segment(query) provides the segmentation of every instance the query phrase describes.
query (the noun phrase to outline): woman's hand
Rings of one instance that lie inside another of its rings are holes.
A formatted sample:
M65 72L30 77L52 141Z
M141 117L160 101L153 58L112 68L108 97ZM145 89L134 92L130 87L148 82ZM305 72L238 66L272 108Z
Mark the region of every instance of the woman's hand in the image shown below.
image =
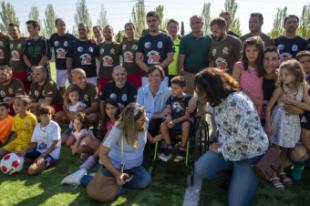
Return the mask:
M120 186L124 185L127 181L129 177L130 176L126 173L121 173L117 176L116 180L118 185Z
M219 153L218 150L219 147L221 147L221 144L217 143L215 143L211 144L211 146L209 148L210 151L217 153Z

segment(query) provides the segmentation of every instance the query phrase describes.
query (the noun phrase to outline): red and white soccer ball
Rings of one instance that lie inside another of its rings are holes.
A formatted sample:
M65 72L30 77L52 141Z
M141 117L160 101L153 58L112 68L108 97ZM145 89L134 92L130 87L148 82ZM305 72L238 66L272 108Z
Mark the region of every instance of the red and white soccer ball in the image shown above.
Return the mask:
M12 174L16 174L22 171L24 163L24 158L15 153L9 153L5 155L4 155L2 159L1 158L0 167L1 171L5 174L12 175Z

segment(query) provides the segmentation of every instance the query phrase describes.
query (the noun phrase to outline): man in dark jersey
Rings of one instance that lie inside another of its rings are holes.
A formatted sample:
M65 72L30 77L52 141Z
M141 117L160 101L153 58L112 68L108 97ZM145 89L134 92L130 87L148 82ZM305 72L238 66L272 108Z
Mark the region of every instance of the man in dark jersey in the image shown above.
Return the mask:
M296 34L299 24L299 20L298 16L294 15L288 15L284 20L285 36L280 36L279 38L275 39L275 44L277 47L280 53L280 61L282 62L289 59L295 58L297 53L300 51L305 50L307 45L307 41Z
M98 88L100 92L101 92L105 84L111 80L112 80L112 71L114 67L120 63L120 58L121 52L119 43L113 41L114 31L113 33L113 28L109 25L108 25L104 27L103 31L104 37L105 39L103 43L99 43L99 51L100 55L99 59L100 63L99 72L99 79Z
M54 112L56 113L62 110L63 99L59 91L55 82L51 80L48 79L47 71L46 70L43 66L34 66L32 70L33 70L33 81L30 88L29 95L32 101L31 106L31 111L36 114L37 114L39 106L43 104L48 105L54 108Z
M123 108L129 104L129 103L134 102L136 101L137 89L136 87L127 81L127 76L126 69L119 65L115 67L114 66L112 75L113 77L113 81L108 82L104 87L100 98L100 110L101 116L103 116L105 112L105 105L104 101L107 99L112 99L116 101L119 106L119 108Z
M86 74L87 82L97 85L97 76L96 63L96 59L99 55L99 51L98 46L94 43L88 38L89 30L86 24L82 23L81 22L78 26L79 35L79 39L78 39L72 43L67 52L66 59L66 64L68 72L72 72L70 71L75 68L80 68L84 70Z
M27 67L23 59L23 53L26 41L26 37L21 37L19 26L16 24L12 24L12 22L9 26L9 32L11 37L10 44L10 49L11 53L10 58L10 66L12 67L13 73L13 77L18 79L21 80L24 86L25 91L28 92L30 88L30 82L27 77Z
M149 31L150 32L141 37L138 43L138 49L136 55L136 62L142 70L142 85L147 85L148 81L147 75L151 65L159 65L165 69L166 74L162 84L168 86L167 68L169 64L173 61L174 50L173 43L171 39L166 33L160 32L159 27L161 21L159 16L155 11L151 11L147 13L146 18Z
M9 43L10 45L10 40L9 36L6 35L2 32L0 32L0 66L3 65L8 65L9 61L10 53L10 48Z
M32 67L37 66L42 66L46 68L48 68L48 61L50 57L50 51L49 47L48 40L42 36L39 35L40 30L40 26L38 22L34 20L30 20L26 22L27 26L27 29L30 35L25 45L23 58L26 65L27 65L29 74L28 75L30 81L31 79ZM49 71L48 74L49 76Z
M236 37L231 35L227 34L226 26L226 22L224 18L220 17L213 19L210 24L210 28L212 33L213 40L211 43L210 56L212 63L213 66L220 68L228 72L228 73L232 73L232 70L235 63L239 60L241 56L241 52L242 44L239 38Z
M68 49L76 39L72 34L66 33L66 25L63 19L59 18L58 17L55 21L55 25L57 30L57 33L52 34L49 41L50 45L53 49L55 57L56 68L57 70L57 75L56 82L58 87L62 92L65 87L66 82L68 82L68 72L66 68L66 56Z
M133 24L134 23L128 22L130 23L126 23L124 27L125 31L125 37L122 43L121 44L121 51L123 59L123 68L124 66L127 72L127 80L138 88L142 85L142 75L141 71L136 63L135 58L136 53L138 46L138 42L139 41L134 38L135 28Z
M243 42L250 37L255 36L260 36L263 41L264 41L265 47L268 47L274 45L274 43L272 39L261 31L264 20L263 15L260 13L251 13L250 16L249 23L249 27L250 33L244 35L240 37L241 41Z
M228 12L226 11L224 12L225 11L221 12L219 16L225 19L227 24L226 27L227 34L232 35L238 38L240 37L237 35L237 34L230 30L231 20L231 14Z

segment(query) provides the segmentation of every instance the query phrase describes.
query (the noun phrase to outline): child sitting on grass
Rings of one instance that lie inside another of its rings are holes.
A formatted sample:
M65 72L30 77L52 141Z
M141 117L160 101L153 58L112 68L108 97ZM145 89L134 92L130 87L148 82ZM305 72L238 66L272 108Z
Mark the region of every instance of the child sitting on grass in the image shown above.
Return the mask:
M32 137L31 142L26 151L25 158L32 163L28 169L28 173L31 175L39 174L47 168L55 164L56 160L59 159L61 147L61 131L58 123L52 120L52 110L50 106L45 106L41 105L38 109L38 118L40 122L36 124Z
M7 140L9 134L10 134L13 122L13 117L10 115L9 114L10 109L9 108L9 104L4 102L1 102L0 105L0 145L5 144Z
M28 96L24 95L20 95L16 97L15 98L13 106L16 114L13 118L13 123L11 132L10 137L10 142L6 145L4 147L0 148L0 157L1 157L5 154L11 152L23 152L28 146L31 142L31 139L34 128L36 124L36 116L28 111L30 104L31 100Z
M162 137L164 142L163 149L163 153L160 153L158 157L163 161L167 161L171 158L172 154L172 149L171 140L169 132L170 130L174 130L181 131L182 136L180 144L178 150L178 154L174 160L176 162L182 161L185 156L185 147L190 131L191 124L193 123L193 117L192 115L196 108L196 100L192 96L185 93L186 85L186 80L181 76L177 76L171 79L171 86L172 94L167 101L165 110L162 112L167 115L165 121L161 125L160 129Z

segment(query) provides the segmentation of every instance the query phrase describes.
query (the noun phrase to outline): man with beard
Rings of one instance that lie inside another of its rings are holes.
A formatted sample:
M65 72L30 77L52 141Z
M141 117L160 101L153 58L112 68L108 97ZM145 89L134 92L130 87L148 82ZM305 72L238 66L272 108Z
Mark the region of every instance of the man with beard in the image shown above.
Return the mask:
M237 34L230 30L231 20L231 15L230 13L226 11L227 12L221 12L219 16L225 19L226 21L226 25L227 23L226 28L227 34L234 36L238 38L240 37L237 35Z
M78 24L79 39L75 40L72 44L68 49L66 56L66 66L68 73L71 73L72 68L80 68L84 70L86 74L87 82L97 85L97 77L96 60L99 56L99 51L98 46L94 43L88 38L89 30L86 24L82 23Z
M123 65L125 68L127 72L127 80L138 88L142 85L142 72L137 64L136 65L135 57L138 46L138 42L139 41L134 38L135 30L133 23L129 22L130 23L126 23L124 27L125 31L125 37L122 43L121 44L121 51L123 59Z
M158 14L153 11L147 12L146 18L149 32L140 38L138 44L138 49L136 55L136 62L142 70L142 84L143 86L148 83L148 79L147 75L150 69L150 66L155 65L159 65L164 69L166 74L162 84L168 86L167 68L169 64L173 61L174 50L173 43L171 39L166 33L160 32L159 28L161 20Z
M58 17L55 21L55 25L57 30L57 33L52 34L49 41L50 45L53 49L55 57L56 66L57 72L57 77L56 81L58 88L61 90L62 94L65 87L65 83L68 82L68 72L66 68L66 56L68 49L76 39L72 34L66 33L66 25L63 19L59 18Z
M284 20L285 36L282 36L276 39L275 38L275 43L280 53L280 61L282 62L289 59L294 58L295 58L297 53L300 51L305 50L307 45L307 41L299 36L295 35L299 25L299 18L295 15L288 15Z
M267 47L274 45L274 43L272 39L261 31L263 23L264 23L263 15L260 13L251 13L249 23L249 27L250 33L244 35L240 37L241 41L243 42L248 38L254 36L260 36L264 42L266 48Z
M26 41L26 38L22 37L21 36L19 26L16 24L11 23L10 25L9 23L9 32L11 37L10 44L11 55L10 56L10 65L13 71L13 77L18 79L21 80L24 86L25 91L28 92L30 88L30 82L27 77L27 67L23 59L23 53Z
M241 53L242 43L237 37L227 34L226 26L227 27L225 19L221 17L212 20L210 24L210 28L212 33L213 40L211 43L210 56L212 61L212 65L218 68L220 68L230 73L232 72L233 66L235 62L239 60L241 56L240 51Z
M99 74L99 79L98 88L100 92L101 92L105 84L111 80L112 80L112 72L113 68L117 65L119 65L120 61L121 51L119 43L113 41L114 31L113 33L113 29L110 25L106 25L103 30L104 38L105 38L104 42L99 44L99 52L100 54L99 59L100 63Z

